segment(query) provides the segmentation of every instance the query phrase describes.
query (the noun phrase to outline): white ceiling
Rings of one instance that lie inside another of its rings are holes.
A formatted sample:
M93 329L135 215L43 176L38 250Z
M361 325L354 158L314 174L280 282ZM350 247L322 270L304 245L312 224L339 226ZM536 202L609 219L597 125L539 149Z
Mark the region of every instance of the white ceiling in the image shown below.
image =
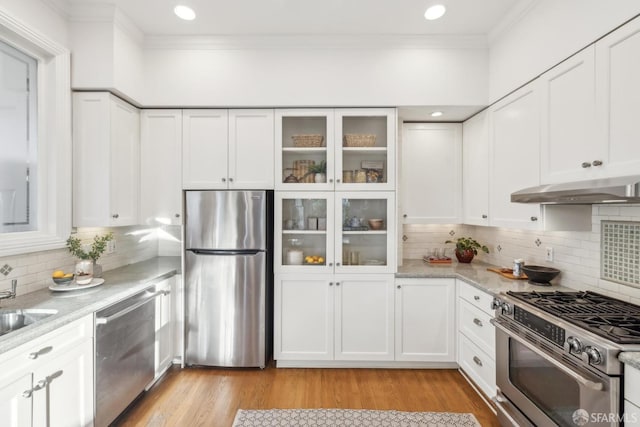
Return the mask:
M64 0L71 9L76 4L83 6L93 3L106 3L115 4L119 10L129 17L145 35L284 35L299 34L316 35L325 34L362 35L366 34L385 35L476 35L485 36L502 23L508 15L532 0ZM447 12L444 17L436 21L426 21L422 15L428 6L436 3L446 4ZM179 3L191 6L196 12L197 18L190 22L180 20L173 14L173 7Z

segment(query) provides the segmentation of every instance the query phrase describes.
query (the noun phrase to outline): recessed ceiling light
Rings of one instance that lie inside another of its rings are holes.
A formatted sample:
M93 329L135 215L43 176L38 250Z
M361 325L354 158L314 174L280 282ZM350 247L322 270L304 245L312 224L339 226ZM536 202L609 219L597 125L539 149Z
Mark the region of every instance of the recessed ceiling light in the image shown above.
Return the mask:
M434 117L439 117L443 115L443 112L439 111L435 111L431 113L431 116Z
M438 4L430 7L426 10L424 15L425 19L430 20L435 20L440 18L445 14L446 10L445 6L440 4Z
M174 13L180 18L184 20L194 20L196 16L194 10L187 6L181 5L177 5L174 9Z

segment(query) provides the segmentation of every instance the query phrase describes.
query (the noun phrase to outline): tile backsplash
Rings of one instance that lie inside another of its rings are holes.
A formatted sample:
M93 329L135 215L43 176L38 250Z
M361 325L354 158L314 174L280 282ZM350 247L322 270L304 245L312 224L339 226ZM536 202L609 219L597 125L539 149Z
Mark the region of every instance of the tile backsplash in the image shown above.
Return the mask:
M582 290L590 290L640 304L640 287L602 279L600 275L601 237L601 221L611 221L640 222L640 205L593 205L592 210L592 230L587 232L532 231L463 225L432 225L412 224L403 226L403 233L407 238L403 245L403 259L421 259L430 249L447 247L449 256L453 255L454 244L445 245L444 241L458 237L470 236L489 247L490 254L479 253L478 259L499 266L512 267L514 258L523 258L527 264L545 265L557 268L562 272L554 282L572 288ZM545 261L546 247L553 248L554 262ZM637 275L638 264L633 264L637 270L628 274ZM455 234L453 238L449 235L452 230Z

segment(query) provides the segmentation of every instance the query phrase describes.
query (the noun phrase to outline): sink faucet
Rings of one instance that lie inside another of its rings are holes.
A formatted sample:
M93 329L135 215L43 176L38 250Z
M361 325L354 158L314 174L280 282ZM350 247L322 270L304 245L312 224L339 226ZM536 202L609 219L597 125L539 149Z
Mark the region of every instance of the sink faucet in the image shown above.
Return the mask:
M0 294L0 300L5 299L11 299L15 298L16 294L17 284L17 279L13 279L11 283L11 290L9 291L1 291Z

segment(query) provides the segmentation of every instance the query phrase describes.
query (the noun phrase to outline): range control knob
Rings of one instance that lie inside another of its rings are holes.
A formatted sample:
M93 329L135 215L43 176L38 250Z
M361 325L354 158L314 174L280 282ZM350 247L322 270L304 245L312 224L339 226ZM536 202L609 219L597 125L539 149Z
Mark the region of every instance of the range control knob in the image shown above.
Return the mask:
M569 352L572 353L577 354L581 354L583 350L583 347L581 341L577 338L576 338L572 336L567 338L567 343L569 348Z
M510 304L506 302L504 302L501 304L501 308L502 314L508 315L512 314L513 309L512 308Z
M598 365L602 363L602 358L601 354L598 349L595 348L590 346L586 346L584 349L585 354L586 353L589 363L593 364L594 365Z

